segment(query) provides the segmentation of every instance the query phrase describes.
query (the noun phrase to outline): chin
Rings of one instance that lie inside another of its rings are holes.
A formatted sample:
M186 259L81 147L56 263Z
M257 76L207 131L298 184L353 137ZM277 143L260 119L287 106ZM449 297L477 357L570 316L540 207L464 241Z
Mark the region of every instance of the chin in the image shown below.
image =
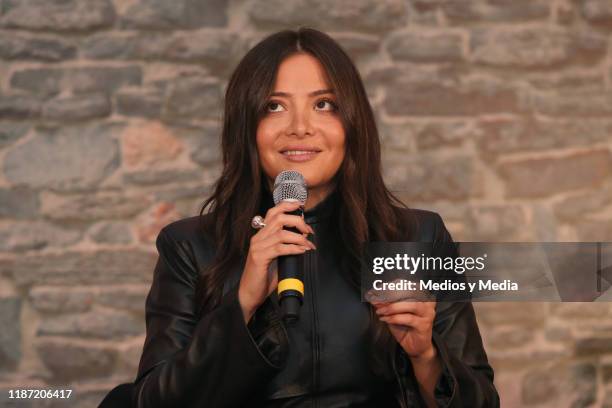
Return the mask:
M278 168L277 174L281 172L281 171L292 170L296 171L300 173L308 180L313 173L314 167L309 163L284 163L284 165Z

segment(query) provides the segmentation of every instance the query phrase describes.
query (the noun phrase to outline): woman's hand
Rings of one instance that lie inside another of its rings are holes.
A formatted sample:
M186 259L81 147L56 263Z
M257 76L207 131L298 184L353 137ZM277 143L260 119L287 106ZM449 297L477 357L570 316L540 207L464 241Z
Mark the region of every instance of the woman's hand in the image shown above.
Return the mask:
M393 303L373 303L376 308L376 312L380 319L388 324L391 333L402 347L411 359L415 359L435 355L435 349L432 342L432 333L433 323L435 316L435 308L436 302L406 301L398 301Z
M432 333L436 302L432 301L427 302L415 301L399 301L392 303L372 302L380 319L388 324L389 330L410 358L415 376L419 385L420 392L428 407L435 407L437 403L434 394L435 387L442 370L435 346L432 341Z
M287 202L283 201L268 210L264 218L265 226L252 236L245 266L239 285L238 298L242 309L245 322L248 322L255 311L277 286L278 282L277 270L275 261L278 256L300 254L310 249L316 249L315 245L307 239L307 235L314 232L312 228L306 224L302 217L285 213L298 209L300 204L296 202ZM302 234L284 230L284 226L297 228Z

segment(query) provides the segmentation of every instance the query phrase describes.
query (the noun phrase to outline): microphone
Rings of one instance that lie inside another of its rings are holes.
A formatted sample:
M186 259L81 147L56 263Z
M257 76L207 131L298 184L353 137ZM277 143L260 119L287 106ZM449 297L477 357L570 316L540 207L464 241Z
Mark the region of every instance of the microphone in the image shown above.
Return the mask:
M303 277L303 255L284 255L277 258L278 268L278 283L277 292L283 321L288 324L296 322L299 318L299 311L303 301L304 290ZM275 205L283 201L298 201L302 205L297 209L288 214L303 216L303 210L307 197L307 188L305 180L301 173L293 170L287 170L279 173L275 180L273 192L273 197ZM296 227L285 227L284 229L298 233L301 233Z

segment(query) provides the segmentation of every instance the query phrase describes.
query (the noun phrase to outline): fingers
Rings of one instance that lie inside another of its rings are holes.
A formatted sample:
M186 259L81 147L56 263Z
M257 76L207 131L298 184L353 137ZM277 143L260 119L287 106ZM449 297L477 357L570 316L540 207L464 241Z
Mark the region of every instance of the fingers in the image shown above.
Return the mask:
M378 290L371 288L364 295L364 299L374 304L375 302L390 303L404 301L429 301L435 299L428 291L422 290ZM401 279L397 278L392 280L393 283L399 283Z
M298 229L301 233L306 234L314 234L313 228L307 224L302 217L294 215L286 214L276 214L270 221L271 230L278 230L284 227L294 227Z
M279 244L292 244L299 245L305 247L309 249L316 249L316 246L303 235L290 231L285 230L281 230L274 234L260 241L258 247L262 248L266 248L273 247Z
M264 218L268 221L272 220L276 215L281 214L288 212L293 211L299 208L301 204L296 201L281 201L281 202L268 210Z
M387 303L378 303L373 305L377 308L376 313L380 316L388 316L396 314L405 314L407 313L415 315L419 317L424 317L431 318L435 317L435 302L419 302L399 301L401 302Z
M406 313L404 314L398 314L387 316L380 317L380 320L389 324L401 325L411 327L422 330L431 326L431 322L429 319L417 316L413 314Z
M295 215L285 214L286 211L292 211L299 208L300 204L296 202L282 202L266 212L265 222L265 226L252 236L250 240L249 255L248 259L256 266L266 266L272 261L280 256L301 254L309 250L316 249L316 246L306 237L310 233L314 233L313 228L306 224L303 218ZM284 229L285 226L290 227L295 227L300 233Z
M285 230L281 230L278 234L274 235L278 242L289 244L295 244L304 246L314 250L316 248L315 244L307 239L306 236L290 231Z
M287 255L295 255L302 254L311 249L312 247L298 244L285 244L281 242L272 243L267 242L265 243L258 243L250 248L249 256L255 265L268 265L275 259L280 256Z
M304 234L314 234L314 230L304 221L303 217L284 213L293 211L300 207L300 203L283 201L268 210L264 219L266 226L257 232L255 235L262 238L267 237L276 232L283 229L283 227L294 227Z
M310 241L303 235L291 231L281 230L273 235L260 240L256 240L252 237L251 249L254 259L259 262L267 262L278 257L278 256L303 253L308 250L312 250L316 249L315 244Z
M304 253L311 248L305 246L292 244L287 244L279 243L270 248L271 253L272 251L271 257L275 258L279 256L299 254Z
M433 321L435 317L435 302L416 302L402 301L389 304L381 304L375 305L377 308L376 312L380 320L389 324L399 325L411 327L421 331L431 329L433 325Z

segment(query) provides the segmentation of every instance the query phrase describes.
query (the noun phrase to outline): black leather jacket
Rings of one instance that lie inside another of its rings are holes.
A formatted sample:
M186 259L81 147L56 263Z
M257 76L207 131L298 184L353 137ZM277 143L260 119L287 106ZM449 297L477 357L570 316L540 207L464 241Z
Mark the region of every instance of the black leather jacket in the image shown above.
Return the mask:
M305 294L299 324L287 328L280 320L275 291L258 309L249 323L245 324L237 296L241 267L229 272L221 304L198 320L194 311L194 294L199 271L212 260L214 245L202 229L198 217L184 219L166 226L156 239L159 258L146 304L147 334L134 388L133 405L140 408L179 407L410 407L423 406L408 357L396 343L393 379L387 380L373 374L368 365L367 331L370 321L369 303L361 302L360 295L338 271L339 238L330 222L337 204L337 194L332 194L313 209L305 213L305 221L315 229L313 239L318 249L305 254ZM493 383L493 371L487 361L471 302L438 303L433 334L433 341L443 366L443 373L436 387L435 395L439 406L458 407L499 407L499 399ZM428 210L404 210L406 217L412 215L418 224L416 241L440 243L453 242L439 215ZM267 196L261 213L274 204Z

